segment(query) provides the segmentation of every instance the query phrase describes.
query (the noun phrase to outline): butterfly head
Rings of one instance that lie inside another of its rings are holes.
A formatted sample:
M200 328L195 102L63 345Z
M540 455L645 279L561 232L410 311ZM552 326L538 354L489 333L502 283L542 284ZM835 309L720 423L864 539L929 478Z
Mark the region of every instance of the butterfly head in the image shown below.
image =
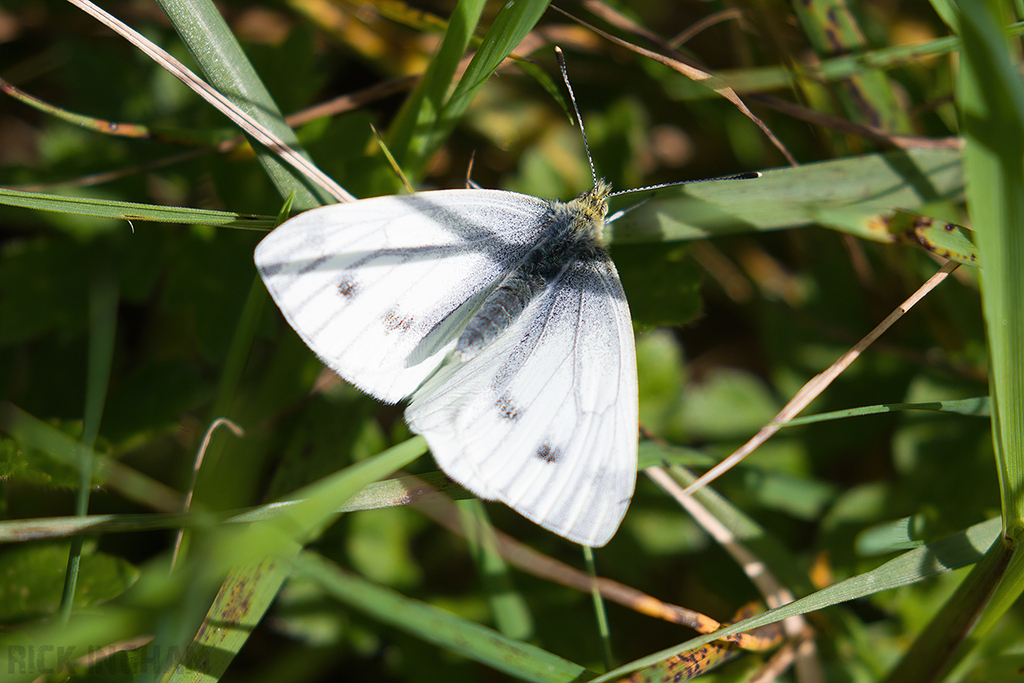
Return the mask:
M603 179L597 179L593 189L580 194L577 198L568 203L568 212L572 222L572 232L578 234L585 233L594 238L600 240L604 224L604 220L608 212L607 197L611 194L612 185Z

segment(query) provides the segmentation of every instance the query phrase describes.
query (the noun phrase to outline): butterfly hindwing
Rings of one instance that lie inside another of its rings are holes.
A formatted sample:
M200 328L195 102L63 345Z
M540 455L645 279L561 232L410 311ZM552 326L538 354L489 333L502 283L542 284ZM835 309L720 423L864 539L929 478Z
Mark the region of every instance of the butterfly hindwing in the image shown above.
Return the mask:
M414 431L425 436L438 463L449 476L480 497L499 500L545 528L586 546L603 546L615 532L634 491L637 462L637 394L634 339L628 307L614 266L603 250L594 258L571 260L557 277L546 284L511 326L465 363L452 359L414 393L405 417Z
M367 199L308 211L278 227L257 246L255 261L268 289L288 321L306 343L330 368L363 390L383 400L395 402L412 393L442 361L485 298L542 238L550 211L550 203L534 197L496 190L446 190Z

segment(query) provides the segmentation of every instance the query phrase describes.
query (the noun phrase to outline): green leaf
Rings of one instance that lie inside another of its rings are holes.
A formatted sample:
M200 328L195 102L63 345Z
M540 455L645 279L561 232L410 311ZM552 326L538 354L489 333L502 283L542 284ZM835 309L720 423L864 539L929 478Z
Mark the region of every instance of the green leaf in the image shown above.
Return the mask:
M905 151L857 156L764 172L763 177L749 180L726 180L693 184L661 190L650 200L612 224L613 242L667 241L699 239L743 232L757 232L817 224L822 213L836 208L872 212L896 208L912 209L925 203L959 197L964 189L959 151L927 149Z
M65 543L34 543L5 548L0 555L0 573L5 579L0 585L0 623L13 624L54 614L60 603L69 545ZM95 607L124 593L138 578L140 572L122 558L93 551L82 554L74 602L76 610Z

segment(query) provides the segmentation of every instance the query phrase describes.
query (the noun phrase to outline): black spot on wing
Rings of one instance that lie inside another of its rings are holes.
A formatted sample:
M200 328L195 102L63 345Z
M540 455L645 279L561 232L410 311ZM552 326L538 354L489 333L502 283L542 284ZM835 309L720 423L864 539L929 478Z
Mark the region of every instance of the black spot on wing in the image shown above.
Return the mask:
M337 287L338 293L346 299L350 299L357 295L359 290L359 284L349 275L347 275L342 278Z
M559 449L550 445L551 444L545 442L539 447L535 453L535 456L548 463L555 463L561 457L561 453Z
M406 331L410 329L414 322L412 318L401 313L396 307L393 307L386 312L382 321L384 328L389 331Z
M513 404L510 396L507 393L500 396L497 401L496 405L499 415L504 419L511 421L517 421L520 417L520 411L518 407Z

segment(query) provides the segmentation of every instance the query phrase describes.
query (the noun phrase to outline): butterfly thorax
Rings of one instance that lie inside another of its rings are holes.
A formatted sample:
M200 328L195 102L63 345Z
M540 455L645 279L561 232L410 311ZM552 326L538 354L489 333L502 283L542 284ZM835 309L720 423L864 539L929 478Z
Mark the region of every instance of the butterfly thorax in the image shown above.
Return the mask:
M605 180L598 180L592 190L583 193L570 202L551 201L542 239L490 294L460 336L454 353L455 357L464 362L476 356L479 351L510 326L536 297L550 284L563 277L567 270L594 261L611 262L601 237L608 208L606 199L612 188Z

